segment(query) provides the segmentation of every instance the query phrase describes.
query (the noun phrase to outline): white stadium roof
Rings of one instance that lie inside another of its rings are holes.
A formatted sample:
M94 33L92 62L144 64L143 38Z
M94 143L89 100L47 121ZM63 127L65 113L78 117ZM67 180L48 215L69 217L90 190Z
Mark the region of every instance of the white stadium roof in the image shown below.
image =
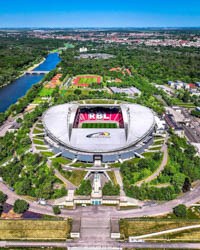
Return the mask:
M122 150L136 144L151 133L153 131L155 124L154 114L150 109L140 105L134 104L86 104L82 105L78 104L63 104L61 105L53 106L44 113L43 118L43 123L45 128L48 135L57 142L66 147L77 151L84 152L98 153L105 152L112 152ZM76 113L78 107L93 107L91 106L114 107L121 107L125 128L103 129L90 128L90 129L82 128L73 128L73 124ZM110 135L109 136L103 137L89 137L91 134L105 132L106 132Z

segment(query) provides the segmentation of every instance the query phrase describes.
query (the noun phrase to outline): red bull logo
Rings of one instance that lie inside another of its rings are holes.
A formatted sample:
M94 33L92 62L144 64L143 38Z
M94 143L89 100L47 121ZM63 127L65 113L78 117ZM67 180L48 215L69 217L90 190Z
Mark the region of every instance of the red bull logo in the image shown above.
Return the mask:
M89 138L110 138L110 133L108 132L100 132L96 133L90 134L85 137Z

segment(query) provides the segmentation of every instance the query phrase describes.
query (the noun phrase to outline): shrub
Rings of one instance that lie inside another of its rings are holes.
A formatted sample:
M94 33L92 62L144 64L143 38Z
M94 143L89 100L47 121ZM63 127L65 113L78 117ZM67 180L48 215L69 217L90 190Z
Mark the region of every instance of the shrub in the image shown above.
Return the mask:
M20 213L18 214L23 213L28 210L29 204L24 200L19 200L19 199L15 201L14 206L14 212L16 213Z
M187 209L185 205L183 204L181 204L173 208L173 212L176 216L181 218L185 217L187 213Z
M7 197L6 193L5 195L1 190L0 192L0 204L2 204L6 201Z
M61 211L59 207L58 206L54 206L53 209L54 214L58 215L59 213L60 215Z

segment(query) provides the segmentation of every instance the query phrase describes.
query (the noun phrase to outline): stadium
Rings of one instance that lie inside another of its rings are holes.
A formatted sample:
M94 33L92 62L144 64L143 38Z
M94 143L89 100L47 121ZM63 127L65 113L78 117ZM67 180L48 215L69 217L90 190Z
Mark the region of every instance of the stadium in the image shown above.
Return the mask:
M139 156L153 143L153 134L155 130L155 120L153 112L149 108L136 104L87 104L69 103L51 107L44 113L42 118L45 131L45 141L51 148L53 152L67 158L84 162L95 162L95 160L100 160L105 163L110 162L115 162Z

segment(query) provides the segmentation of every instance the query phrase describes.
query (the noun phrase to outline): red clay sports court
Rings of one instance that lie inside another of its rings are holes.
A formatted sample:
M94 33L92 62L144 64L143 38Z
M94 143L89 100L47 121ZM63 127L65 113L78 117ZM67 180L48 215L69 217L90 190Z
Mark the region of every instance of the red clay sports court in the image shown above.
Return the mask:
M84 86L89 86L89 84L94 83L99 83L97 84L101 83L101 77L99 76L92 75L88 75L86 76L77 76L74 81L73 84L73 85Z

